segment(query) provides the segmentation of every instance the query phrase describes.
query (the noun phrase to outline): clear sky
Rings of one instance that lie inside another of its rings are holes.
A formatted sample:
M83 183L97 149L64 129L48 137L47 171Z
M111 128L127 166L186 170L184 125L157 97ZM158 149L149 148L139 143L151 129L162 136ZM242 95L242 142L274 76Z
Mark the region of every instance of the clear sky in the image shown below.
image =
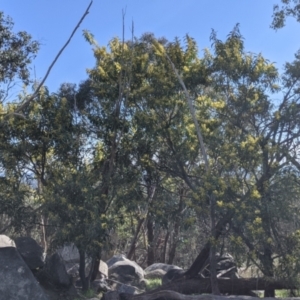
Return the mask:
M292 61L296 52L300 47L300 41L299 34L300 24L292 19L288 20L286 27L276 32L270 26L272 20L273 4L279 4L281 0L95 0L89 13L73 39L54 67L46 82L51 92L55 92L61 83L66 82L77 83L87 78L86 69L94 66L94 59L90 45L83 39L82 30L87 29L93 33L100 45L107 45L110 39L116 36L122 36L122 10L126 10L125 23L125 37L131 38L131 23L134 22L135 33L137 37L146 32L153 32L156 37L165 37L169 40L173 40L176 36L182 39L187 33L197 41L200 50L211 47L209 38L212 28L217 31L218 38L224 40L236 23L240 23L240 29L245 41L245 47L248 52L261 53L281 70L283 65L287 61ZM24 30L31 34L33 38L41 42L41 48L34 62L32 76L41 79L55 56L67 39L89 4L90 0L0 0L0 10L11 17L15 23L14 31Z

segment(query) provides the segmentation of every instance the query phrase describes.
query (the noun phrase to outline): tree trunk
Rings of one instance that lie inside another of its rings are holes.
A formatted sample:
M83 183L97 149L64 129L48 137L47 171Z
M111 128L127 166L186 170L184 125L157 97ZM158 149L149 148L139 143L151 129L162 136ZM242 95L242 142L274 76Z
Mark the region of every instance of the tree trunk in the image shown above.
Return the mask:
M265 246L264 249L264 253L261 257L261 261L263 265L263 271L264 275L270 278L272 278L274 275L273 270L273 266L272 251L269 246ZM275 297L275 289L271 287L267 287L264 291L264 297Z
M136 228L134 236L132 240L131 245L127 254L127 258L130 259L132 259L133 256L135 251L136 245L140 231L144 221L144 218L140 218L138 221L137 228Z
M218 286L217 273L217 269L216 271L217 266L216 255L216 248L214 244L211 244L210 251L210 259L209 257L210 265L210 277L212 289L212 294L215 295L220 295L220 291Z
M44 249L44 255L47 255L48 249L48 234L47 232L48 218L46 213L42 211L41 216L41 221L42 239L42 246ZM41 197L43 194L43 183L45 183L45 182L42 177L38 177L37 184L38 182L38 193Z
M101 256L101 252L99 252L98 255L96 255L93 259L90 272L89 277L89 282L93 282L96 278L98 274L99 270Z
M42 233L42 246L44 250L44 252L47 256L48 249L47 234L47 233L46 229L48 224L48 219L45 215L43 212L41 215L41 221L42 227L41 225L42 229L41 227Z
M79 255L80 259L79 266L79 274L81 281L82 285L82 289L83 291L87 291L89 288L89 280L86 278L85 273L85 252L81 250L79 250Z
M166 262L166 254L167 246L170 234L169 230L168 230L165 237L164 241L163 254L162 252L161 262L164 263Z
M209 262L210 248L210 241L207 241L207 242L193 263L189 269L184 274L186 278L192 278L197 276L205 267L208 263ZM215 227L214 236L215 240L218 240L226 224L230 222L232 217L232 213L229 213L221 219L220 219Z
M179 204L176 217L174 223L174 228L173 239L171 248L169 252L169 255L168 264L173 264L174 258L175 260L176 251L178 243L180 230L180 226L182 221L182 216L184 212L185 208L184 210L185 205L184 202L184 198L186 191L184 187L180 187L178 190L179 195L180 197Z
M215 295L219 295L220 293L219 286L218 288L217 274L216 267L217 269L216 252L216 241L217 243L215 229L216 231L215 224L215 199L214 195L210 195L210 209L211 217L210 215L211 223L211 236L212 242L210 245L210 274L212 290L212 294Z
M186 278L192 278L198 275L206 266L209 262L210 246L210 242L208 241L202 249L200 253L195 260L190 268L184 274Z
M178 217L177 218L174 225L174 231L173 235L172 244L169 253L168 264L173 264L174 259L175 259L177 244L178 244L179 230L180 226L179 221L180 220L182 219Z
M153 265L155 261L155 257L154 236L154 226L152 218L149 216L148 215L147 226L147 237L148 241L147 258L147 266Z

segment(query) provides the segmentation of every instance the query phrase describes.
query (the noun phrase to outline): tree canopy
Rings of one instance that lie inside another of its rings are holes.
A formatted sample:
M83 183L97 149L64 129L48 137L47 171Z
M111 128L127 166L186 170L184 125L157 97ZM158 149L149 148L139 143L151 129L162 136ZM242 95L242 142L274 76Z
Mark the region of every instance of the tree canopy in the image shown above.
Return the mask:
M299 212L300 74L300 54L296 52L294 61L286 63L282 74L263 54L254 54L245 49L244 40L237 24L224 41L219 39L215 31L211 33L212 50L206 49L202 57L194 39L188 35L169 41L148 33L128 40L113 38L106 47L98 45L92 33L84 30L84 38L91 45L96 64L87 71L87 78L78 84L63 83L58 91L49 91L46 85L36 91L37 83L33 84L31 93L25 88L13 104L4 101L10 88L1 90L0 141L0 193L1 233L10 230L13 235L24 232L37 234L48 252L67 243L73 243L78 247L81 258L80 274L84 289L88 288L90 279L94 278L93 268L87 278L83 262L86 255L91 256L94 264L113 247L146 265L159 261L173 263L178 256L186 264L188 277L199 273L202 265L196 263L212 247L219 252L231 252L242 266L254 265L267 279L282 278L299 285ZM11 20L0 14L0 83L10 85L16 77L28 85L30 81L29 64L40 46L25 32L13 34ZM297 16L298 1L283 1L283 8L275 7L273 28L282 28L286 16ZM34 93L36 98L22 109L22 118L13 114L18 104ZM195 250L192 256L182 252L187 243L191 245L189 251ZM203 145L199 144L197 129L202 133ZM272 296L274 292L270 288L265 295Z

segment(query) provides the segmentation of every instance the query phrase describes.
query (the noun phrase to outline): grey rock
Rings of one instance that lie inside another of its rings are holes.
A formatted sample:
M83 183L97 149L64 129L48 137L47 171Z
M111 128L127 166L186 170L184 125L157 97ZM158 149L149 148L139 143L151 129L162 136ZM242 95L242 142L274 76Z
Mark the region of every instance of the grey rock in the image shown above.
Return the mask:
M126 282L131 281L133 279L137 279L140 280L144 278L144 270L135 262L127 259L124 261L119 261L112 265L108 270L108 275L110 276L113 274L117 274L119 278L119 281L126 283ZM130 280L129 277L133 278Z
M157 263L153 264L149 266L144 270L145 274L146 274L153 271L158 269L167 272L172 269L181 269L180 267L173 265L162 263Z
M15 241L16 247L21 256L30 269L33 270L44 267L44 253L43 249L35 240L30 237L19 237L15 239Z
M166 273L167 272L161 269L156 269L147 273L145 273L145 278L148 279L161 278L159 279L163 278L163 277Z
M233 257L229 254L225 254L221 256L219 255L216 256L217 262L217 277L232 278L239 278L238 271L236 264ZM204 277L210 277L210 275L209 264L204 271L202 273Z
M114 255L113 257L106 261L106 262L108 266L109 269L113 264L114 264L119 261L124 261L128 260L125 255L121 254L116 254L118 255Z
M67 272L72 278L79 277L79 263L69 262L64 262L64 263L66 267ZM91 263L89 260L86 260L85 269L85 274L88 275L90 271Z
M109 280L111 284L111 289L120 292L118 293L135 294L141 292L141 289L144 288L145 283L144 280L144 272L142 268L135 262L127 259L123 257L124 260L115 262L108 270Z
M67 272L72 278L75 278L79 276L79 263L67 263L65 264Z
M94 280L91 284L91 286L96 293L102 292L106 292L110 291L110 288L108 284L105 280L98 279Z
M163 277L162 280L162 284L165 284L175 280L181 277L181 275L186 271L182 269L173 269L169 270Z
M119 294L119 292L117 291L110 291L106 293L105 293L102 299L103 300L118 300L120 299Z
M15 242L7 236L5 235L0 235L0 248L12 247L16 247L15 244Z
M107 263L101 260L100 261L99 268L100 278L104 279L108 278L108 267Z
M1 300L30 300L34 299L45 300L49 300L49 298L47 297L25 262L24 262L16 248L12 247L7 247L3 248L0 248L0 292L1 290L0 297Z
M141 290L145 290L148 284L149 283L147 279L141 279L137 287Z
M118 292L121 293L129 294L131 295L138 294L138 290L134 287L129 285L121 284L117 289Z
M54 253L53 255L48 258L47 258L45 266L43 270L47 275L49 279L55 286L59 287L66 288L70 286L72 282L70 275L67 273L66 268L62 259L57 253Z
M60 248L56 251L62 258L66 263L79 263L80 258L78 248L73 244L69 244L71 245L65 245L64 247Z

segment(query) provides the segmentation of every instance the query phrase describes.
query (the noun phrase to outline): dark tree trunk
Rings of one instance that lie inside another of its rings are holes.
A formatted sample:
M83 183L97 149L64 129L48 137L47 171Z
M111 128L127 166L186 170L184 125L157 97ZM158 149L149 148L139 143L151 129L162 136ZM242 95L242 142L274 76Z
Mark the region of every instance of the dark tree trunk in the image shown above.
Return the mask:
M132 240L130 248L127 254L127 258L130 259L134 256L136 245L140 231L144 221L144 218L142 218L138 220L137 228L136 228L134 236Z
M211 239L213 239L213 240L210 246L210 272L212 292L213 295L219 295L220 291L218 286L217 273L216 266L217 268L216 253L216 236L215 229L216 231L215 225L216 227L215 220L215 199L214 195L210 195L210 209L211 217L210 215L211 221Z
M185 276L187 278L192 278L198 275L209 263L210 246L210 242L208 241L202 249L200 253L195 260L190 268L186 271Z
M79 274L81 281L82 285L82 289L83 291L87 291L89 288L89 281L87 277L86 279L85 272L85 252L81 250L79 250L79 255L80 259L79 266Z
M177 244L178 244L179 230L180 226L179 222L179 218L176 219L174 226L174 231L173 235L172 244L169 253L168 264L173 264L174 259L175 259Z
M272 278L274 275L273 270L273 266L272 251L269 246L265 246L264 253L261 257L261 261L264 267L263 274L264 272L264 275L270 278ZM264 291L264 297L275 297L275 289L271 287L267 287Z
M154 226L152 218L149 215L147 222L147 237L148 241L147 258L147 266L154 264L155 260L155 256L154 237Z
M170 248L169 255L168 264L173 264L174 258L175 260L176 251L178 243L180 229L180 225L182 220L182 215L184 211L184 201L185 189L180 187L179 192L180 199L179 203L177 215L174 224L174 230L171 249Z
M210 264L210 277L212 289L212 294L215 295L220 295L220 292L218 284L217 276L217 272L216 267L217 269L216 252L216 246L211 244L210 251L210 260L209 258Z
M186 272L185 274L184 274L186 278L192 278L197 276L205 267L209 262L210 248L210 242L208 241L204 246L203 248L191 266ZM231 213L219 220L215 228L214 235L215 233L215 241L216 239L217 241L226 225L227 224L231 221L232 215Z
M89 281L92 282L95 280L98 274L99 270L100 263L101 257L101 252L99 252L98 255L96 255L93 259L89 276Z

